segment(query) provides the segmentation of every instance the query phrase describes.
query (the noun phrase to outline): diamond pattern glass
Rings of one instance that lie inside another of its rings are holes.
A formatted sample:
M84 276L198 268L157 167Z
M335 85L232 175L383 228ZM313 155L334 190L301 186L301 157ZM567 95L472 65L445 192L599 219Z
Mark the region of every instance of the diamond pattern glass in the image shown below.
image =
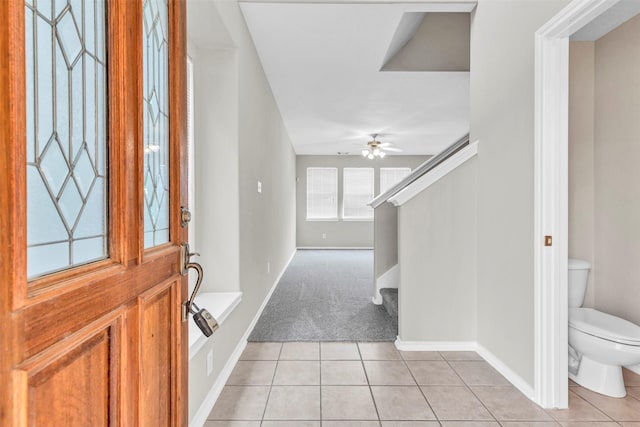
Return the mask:
M107 195L106 162L107 90L104 29L106 20L104 0L39 0L25 2L25 35L27 108L27 253L28 275L30 279L108 257L107 239Z
M143 5L143 18L144 108L144 165L145 169L144 190L144 235L145 249L169 242L169 182L168 178L169 156L169 131L168 40L168 5L166 0L144 0Z

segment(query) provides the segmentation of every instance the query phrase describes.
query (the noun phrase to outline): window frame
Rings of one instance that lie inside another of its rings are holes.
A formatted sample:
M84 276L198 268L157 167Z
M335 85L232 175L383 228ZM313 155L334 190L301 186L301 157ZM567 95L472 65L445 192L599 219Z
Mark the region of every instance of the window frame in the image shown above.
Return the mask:
M306 202L305 221L339 221L339 208L338 204L339 188L339 182L338 167L306 167ZM332 171L335 176L335 188L333 193L333 197L335 201L335 216L329 217L311 216L309 207L310 197L311 192L310 191L310 172L317 170Z
M409 167L381 167L379 170L379 195L384 193L390 189L404 178L404 177L399 181L398 181L391 185L387 188L383 190L382 182L383 178L384 171L395 170L404 170L408 171L407 175L405 175L405 177L412 173L412 169Z
M373 200L375 197L375 184L376 176L374 167L344 167L342 170L342 206L341 217L343 221L374 221L374 210L370 206L370 216L347 216L345 213L345 209L347 198L347 184L347 172L351 170L363 170L370 171L371 175L370 180L371 188L371 192L369 200Z

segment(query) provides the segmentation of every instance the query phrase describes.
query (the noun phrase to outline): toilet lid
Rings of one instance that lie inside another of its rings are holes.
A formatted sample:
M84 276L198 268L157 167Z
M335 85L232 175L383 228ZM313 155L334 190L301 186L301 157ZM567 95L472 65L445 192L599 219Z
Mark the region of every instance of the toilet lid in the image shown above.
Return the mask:
M569 308L569 325L574 328L585 333L611 341L634 346L640 346L640 326L620 318L589 308Z

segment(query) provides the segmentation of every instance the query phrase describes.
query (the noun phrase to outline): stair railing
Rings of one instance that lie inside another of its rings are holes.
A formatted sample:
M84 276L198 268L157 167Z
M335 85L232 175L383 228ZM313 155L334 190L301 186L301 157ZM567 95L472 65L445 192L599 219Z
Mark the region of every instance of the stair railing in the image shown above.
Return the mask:
M442 163L465 147L469 145L469 134L467 134L455 142L414 169L409 175L392 187L372 200L372 201L367 204L375 209L408 186L433 169Z

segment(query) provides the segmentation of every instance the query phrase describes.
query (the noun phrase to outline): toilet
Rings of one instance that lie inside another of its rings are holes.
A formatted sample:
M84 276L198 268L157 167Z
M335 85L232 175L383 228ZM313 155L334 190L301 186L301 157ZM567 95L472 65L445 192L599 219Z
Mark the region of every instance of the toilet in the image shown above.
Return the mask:
M568 265L569 335L569 378L584 387L607 396L621 398L627 396L622 373L622 366L632 366L640 364L640 326L620 318L589 308L582 308L585 295L590 265L586 260L569 259Z

